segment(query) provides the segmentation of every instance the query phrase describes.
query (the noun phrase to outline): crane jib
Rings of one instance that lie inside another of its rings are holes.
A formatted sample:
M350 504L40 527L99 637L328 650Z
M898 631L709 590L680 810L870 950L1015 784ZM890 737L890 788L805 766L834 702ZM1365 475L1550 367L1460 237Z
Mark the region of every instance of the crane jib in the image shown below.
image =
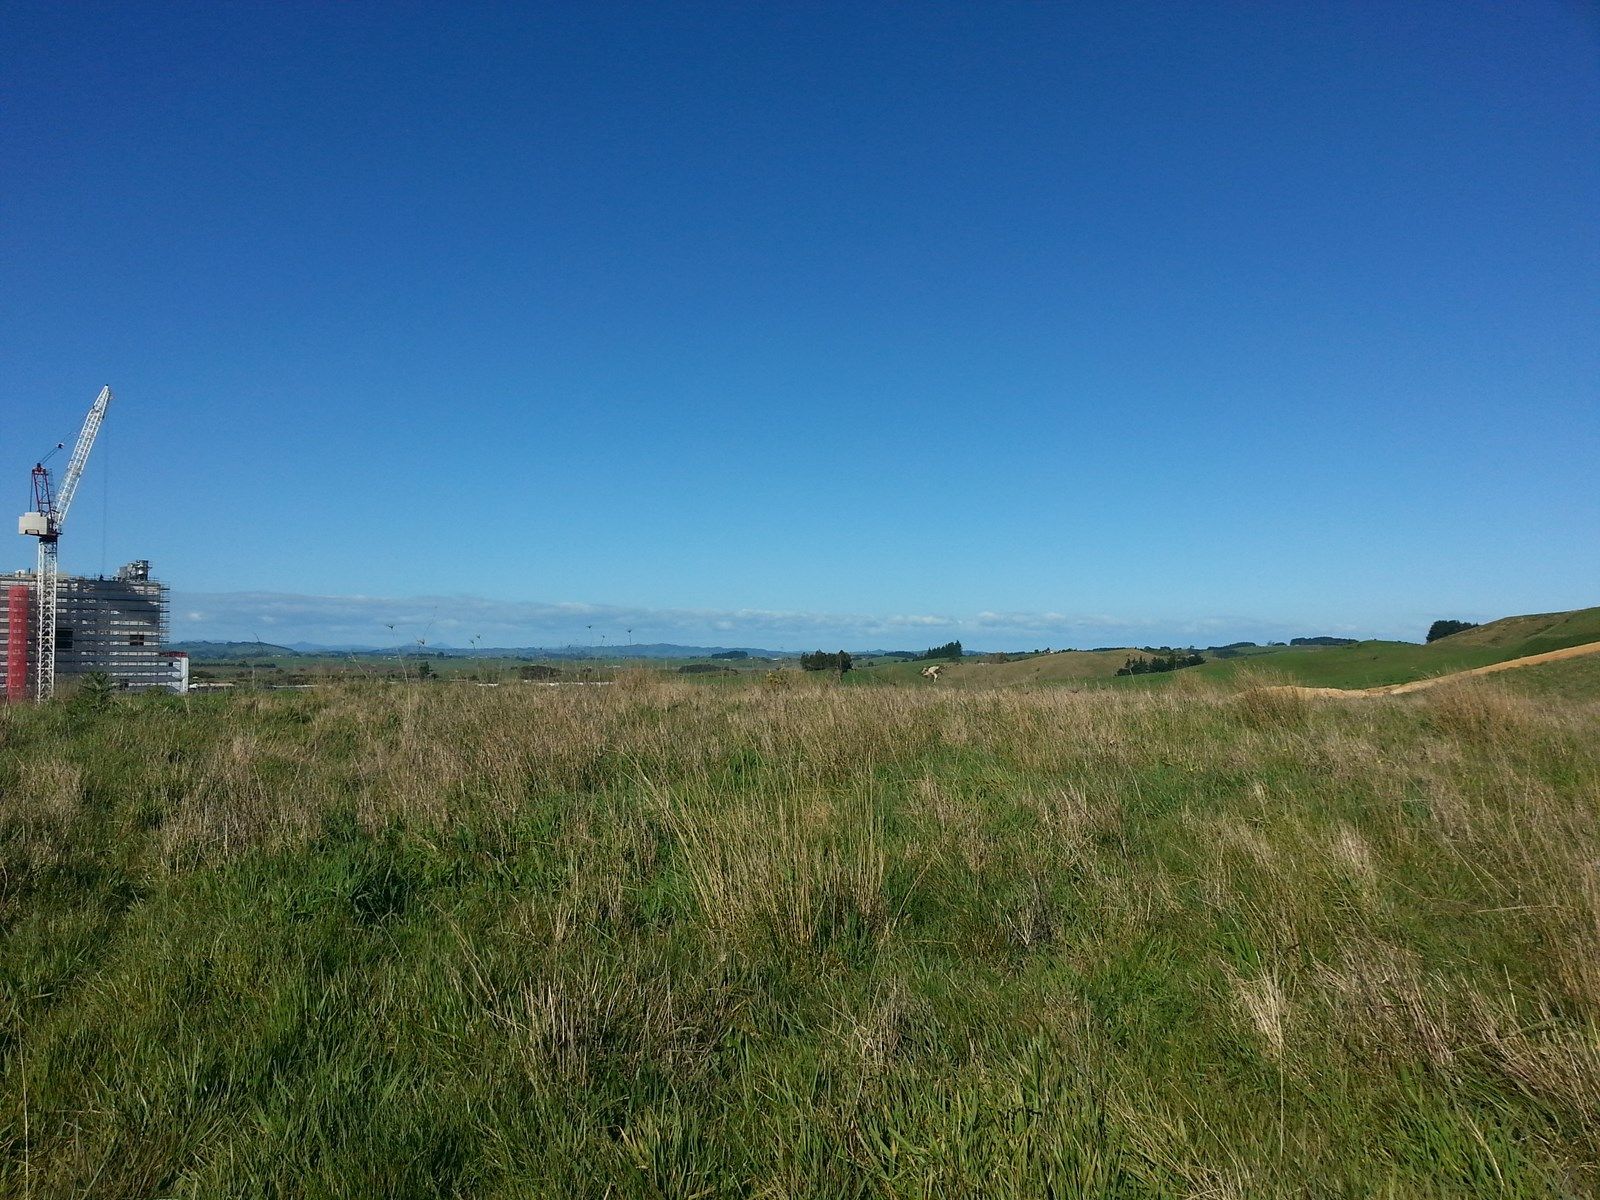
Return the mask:
M19 522L19 533L37 537L36 611L33 629L33 692L37 701L51 698L55 684L57 616L59 594L58 538L112 396L109 386L103 388L87 414L59 488L52 493L50 473L41 461L33 470L35 511L23 515Z
M56 525L60 525L64 521L82 476L84 468L112 397L111 389L107 386L102 389L86 417L55 499Z

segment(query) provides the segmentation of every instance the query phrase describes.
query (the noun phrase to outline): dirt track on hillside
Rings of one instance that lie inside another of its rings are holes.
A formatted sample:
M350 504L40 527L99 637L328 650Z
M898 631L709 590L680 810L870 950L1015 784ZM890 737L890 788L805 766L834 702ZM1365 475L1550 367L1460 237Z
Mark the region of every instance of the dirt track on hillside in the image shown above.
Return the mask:
M1305 695L1346 697L1357 696L1385 696L1406 694L1472 677L1593 654L1600 653L1600 642L1592 642L1443 675L1394 685L1386 685L1363 689L1347 689L1286 685L1272 689L1294 692Z

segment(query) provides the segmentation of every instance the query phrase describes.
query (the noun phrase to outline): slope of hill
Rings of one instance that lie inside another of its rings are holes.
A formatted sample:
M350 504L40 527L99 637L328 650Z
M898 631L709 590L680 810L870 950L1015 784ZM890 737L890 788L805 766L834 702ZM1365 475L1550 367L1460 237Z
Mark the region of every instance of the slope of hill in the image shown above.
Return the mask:
M1564 612L1507 617L1450 636L1432 644L1433 648L1491 647L1520 646L1519 654L1532 654L1600 640L1600 607Z
M1600 607L1561 613L1509 617L1426 645L1404 642L1368 641L1341 647L1294 647L1245 659L1219 660L1175 674L1214 680L1229 680L1244 673L1269 675L1278 681L1316 687L1366 688L1398 684L1484 666L1600 640ZM1160 686L1174 676L1142 676L1129 680L1115 680L1118 685Z
M1528 697L1580 702L1600 703L1600 653L1587 656L1537 664L1495 676L1496 685Z

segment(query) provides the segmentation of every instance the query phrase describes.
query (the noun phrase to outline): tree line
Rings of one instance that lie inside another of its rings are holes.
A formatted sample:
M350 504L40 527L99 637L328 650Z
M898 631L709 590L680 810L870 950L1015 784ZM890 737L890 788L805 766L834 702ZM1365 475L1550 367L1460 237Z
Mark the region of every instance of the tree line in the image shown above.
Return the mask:
M1186 652L1175 650L1163 650L1149 658L1129 657L1122 668L1116 670L1116 675L1125 676L1168 672L1188 667L1200 665L1205 662L1204 656L1197 652Z
M852 657L848 652L842 651L831 653L820 651L804 653L800 656L800 663L803 670L810 671L822 671L831 670L843 673L852 669Z

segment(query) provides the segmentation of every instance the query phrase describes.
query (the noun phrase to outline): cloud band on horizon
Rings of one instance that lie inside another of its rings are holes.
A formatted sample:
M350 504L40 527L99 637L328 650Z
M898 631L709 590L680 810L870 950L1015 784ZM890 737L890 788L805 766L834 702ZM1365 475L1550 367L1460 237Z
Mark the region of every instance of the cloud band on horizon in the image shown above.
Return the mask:
M575 602L506 601L474 596L421 596L417 597L323 596L268 592L176 593L173 599L173 639L382 646L422 641L431 645L505 647L665 642L794 650L824 647L917 649L958 638L974 649L1066 648L1097 645L1216 644L1238 640L1283 640L1309 631L1244 617L1224 616L1168 620L1054 612L983 611L973 614L851 614L792 610L657 608Z

